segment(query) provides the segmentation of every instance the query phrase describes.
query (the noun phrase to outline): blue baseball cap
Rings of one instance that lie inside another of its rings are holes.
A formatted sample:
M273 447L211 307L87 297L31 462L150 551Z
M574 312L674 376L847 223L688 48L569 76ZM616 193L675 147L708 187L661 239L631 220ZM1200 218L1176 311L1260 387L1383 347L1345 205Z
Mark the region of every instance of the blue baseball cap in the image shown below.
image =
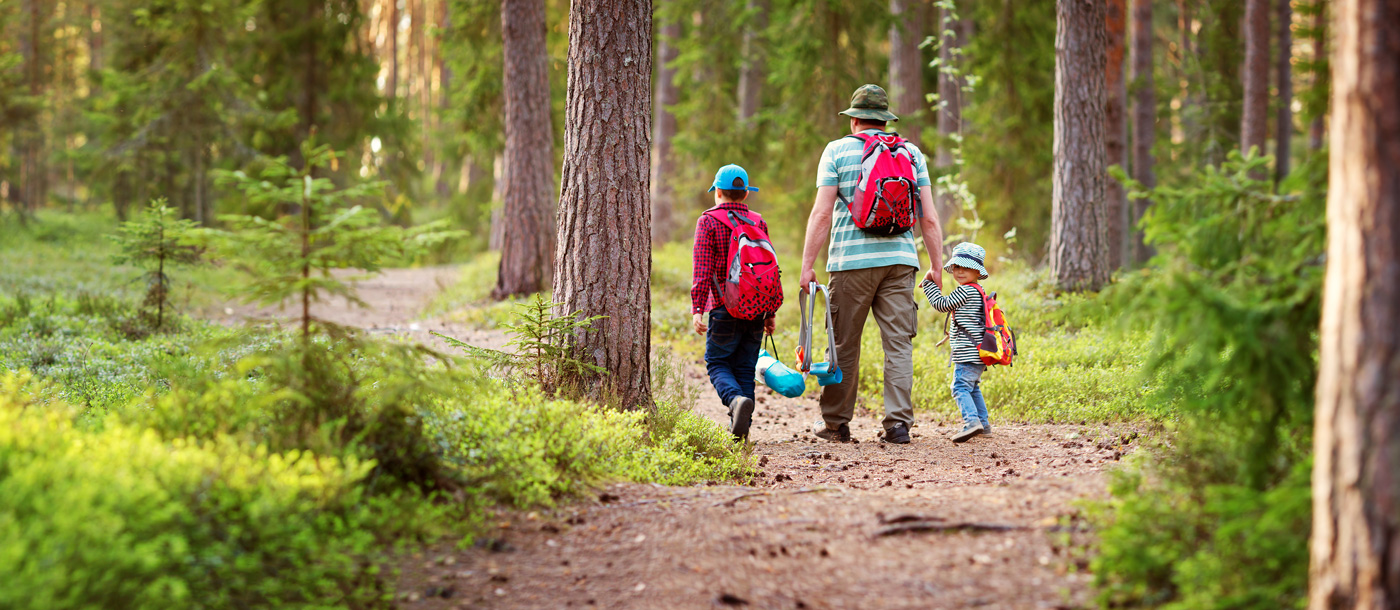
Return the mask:
M758 191L759 189L749 185L748 173L743 168L733 163L722 167L717 171L714 181L709 191L713 192L716 188L728 190L737 190Z

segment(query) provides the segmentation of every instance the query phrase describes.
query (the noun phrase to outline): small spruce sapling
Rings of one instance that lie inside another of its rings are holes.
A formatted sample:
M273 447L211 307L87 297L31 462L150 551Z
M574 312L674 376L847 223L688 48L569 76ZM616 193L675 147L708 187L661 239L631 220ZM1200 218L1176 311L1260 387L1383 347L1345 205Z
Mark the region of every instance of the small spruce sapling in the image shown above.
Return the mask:
M602 367L574 358L565 339L574 333L594 331L593 322L606 316L579 318L571 316L556 316L551 312L564 304L550 301L541 294L536 294L531 301L519 304L520 310L515 313L519 322L505 325L506 330L514 338L506 344L517 349L514 353L506 353L474 346L437 332L431 332L449 345L464 350L468 355L484 359L493 366L524 371L542 388L557 393L559 380L574 375L606 372Z
M410 228L384 225L379 214L356 203L384 197L384 181L369 181L338 188L329 178L317 177L318 169L333 165L340 156L325 145L318 146L309 141L303 144L304 169L296 169L284 157L276 159L255 178L241 171L217 173L218 183L235 187L259 207L295 211L275 221L249 215L227 215L220 218L234 229L225 235L226 256L247 273L248 280L242 288L244 300L266 306L295 302L301 308L297 319L303 344L310 342L312 331L311 303L336 295L355 305L364 306L350 282L364 277L336 277L332 272L338 269L362 270L367 276L379 271L383 265L410 259L437 243L459 236L462 232L445 230L445 220Z
M122 223L113 239L119 250L112 260L117 264L131 264L150 269L141 275L146 279L147 288L143 306L147 314L154 310L154 329L160 329L163 325L165 312L170 299L171 280L166 270L176 265L192 265L199 262L201 252L193 242L198 230L194 222L179 218L176 210L166 206L166 200L162 198L152 201L144 212L137 219Z

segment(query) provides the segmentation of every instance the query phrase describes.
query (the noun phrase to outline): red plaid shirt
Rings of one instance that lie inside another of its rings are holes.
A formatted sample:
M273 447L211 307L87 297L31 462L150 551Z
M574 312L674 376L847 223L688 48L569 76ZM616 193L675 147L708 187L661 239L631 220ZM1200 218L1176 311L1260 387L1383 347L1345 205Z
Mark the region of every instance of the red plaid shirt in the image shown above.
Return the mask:
M693 313L706 313L722 305L721 296L715 292L715 281L722 280L732 230L727 224L716 219L707 213L700 216L697 222L694 240L692 288L691 293ZM735 202L725 202L712 209L730 210L747 215L749 211L745 203ZM759 220L759 226L766 234L768 229L765 221Z

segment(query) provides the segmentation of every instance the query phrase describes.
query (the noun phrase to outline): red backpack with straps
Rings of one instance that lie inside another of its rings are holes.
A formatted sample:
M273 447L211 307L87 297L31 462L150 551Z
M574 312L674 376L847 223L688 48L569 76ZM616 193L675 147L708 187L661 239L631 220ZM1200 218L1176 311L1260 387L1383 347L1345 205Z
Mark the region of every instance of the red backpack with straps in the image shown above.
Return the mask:
M868 233L881 236L891 236L903 234L918 224L922 209L912 149L908 142L897 134L880 132L875 134L861 133L848 136L860 139L864 145L859 180L852 200L843 200L850 212L855 226Z
M716 289L728 313L735 318L754 320L763 319L776 312L784 300L777 257L767 233L760 227L761 216L753 212L748 213L751 217L729 210L713 208L704 213L730 227L731 233L722 277L713 278Z

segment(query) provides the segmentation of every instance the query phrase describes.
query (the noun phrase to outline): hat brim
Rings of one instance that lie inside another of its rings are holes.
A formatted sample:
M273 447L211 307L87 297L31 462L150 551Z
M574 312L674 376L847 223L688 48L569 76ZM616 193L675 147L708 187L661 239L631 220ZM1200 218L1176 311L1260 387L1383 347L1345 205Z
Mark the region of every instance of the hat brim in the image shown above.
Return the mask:
M897 116L887 110L851 107L837 114L856 118L876 120L889 122L899 120Z
M988 279L989 275L983 265L969 258L957 255L954 255L944 266L944 270L949 270L954 266L962 267L978 271L980 275L979 279Z
M749 186L744 189L733 189L731 188L722 190L746 190L752 192L756 192L760 190L758 187ZM721 187L717 185L712 185L707 192L712 192Z

